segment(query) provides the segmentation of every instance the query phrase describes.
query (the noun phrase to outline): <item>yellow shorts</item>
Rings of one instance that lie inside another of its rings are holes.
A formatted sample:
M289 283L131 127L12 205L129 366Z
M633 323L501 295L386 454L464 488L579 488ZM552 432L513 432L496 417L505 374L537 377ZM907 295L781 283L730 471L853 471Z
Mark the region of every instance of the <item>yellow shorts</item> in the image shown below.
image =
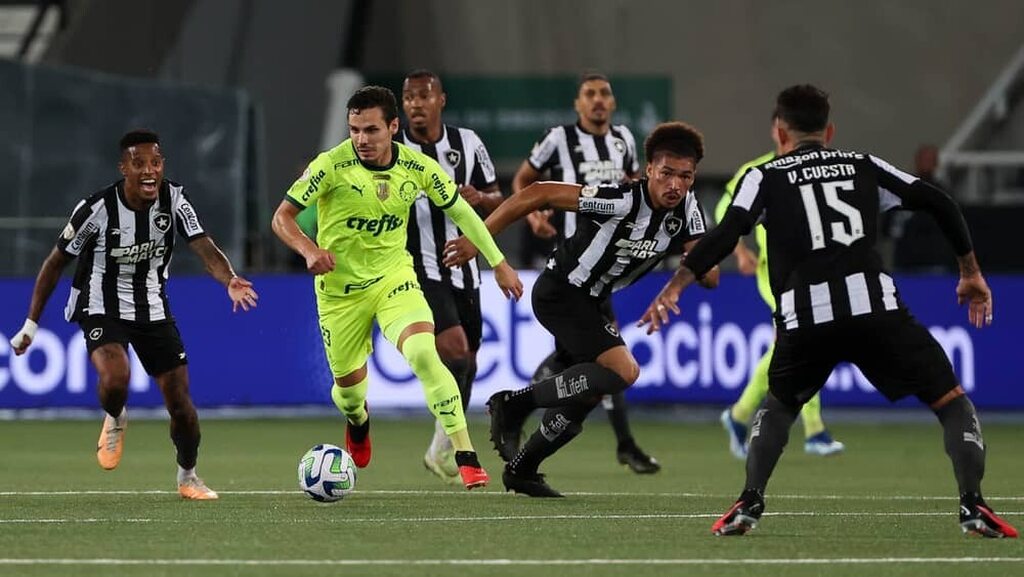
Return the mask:
M334 377L342 377L360 368L372 352L372 324L375 317L386 339L397 346L398 338L404 329L414 322L433 322L432 312L424 297L413 267L402 267L385 275L375 282L341 297L327 295L317 292L317 302L321 332L329 366Z

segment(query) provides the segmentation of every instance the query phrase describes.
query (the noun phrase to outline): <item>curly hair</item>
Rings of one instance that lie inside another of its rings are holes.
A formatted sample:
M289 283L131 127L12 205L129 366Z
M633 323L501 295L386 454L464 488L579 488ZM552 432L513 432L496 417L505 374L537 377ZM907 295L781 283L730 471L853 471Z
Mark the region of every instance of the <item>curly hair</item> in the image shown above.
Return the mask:
M693 158L696 164L704 157L704 139L702 134L692 126L683 122L676 121L659 124L647 137L644 144L645 155L648 162L654 162L659 155L666 153L682 157Z

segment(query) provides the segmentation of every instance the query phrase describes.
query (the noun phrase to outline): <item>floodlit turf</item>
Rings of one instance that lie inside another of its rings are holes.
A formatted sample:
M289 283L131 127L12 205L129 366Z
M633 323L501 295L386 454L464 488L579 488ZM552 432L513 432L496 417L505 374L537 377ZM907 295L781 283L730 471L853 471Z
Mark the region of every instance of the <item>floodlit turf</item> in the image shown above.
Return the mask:
M769 489L766 514L760 527L744 538L713 538L708 528L741 489L743 465L728 454L726 438L716 423L640 421L633 423L640 444L664 464L661 474L640 477L616 464L612 434L603 415L596 415L582 436L545 466L551 485L569 495L565 500L538 500L501 493L499 461L486 443L486 422L478 417L472 423L474 437L493 479L490 488L470 493L443 485L423 469L420 459L433 427L427 420L374 420L372 466L360 472L356 493L338 504L316 504L297 491L296 463L305 450L318 442L344 443L340 419L204 421L199 472L222 497L216 502L182 502L175 493L173 453L164 421L131 421L123 460L116 472L101 471L93 454L100 422L0 422L0 575L174 575L276 575L499 576L824 575L831 577L870 575L1024 575L1024 541L972 539L961 535L956 518L956 490L937 424L839 424L832 432L849 447L844 455L828 458L806 456L795 438ZM1024 528L1024 461L1021 425L987 425L984 432L990 448L985 490L991 505L1019 528Z

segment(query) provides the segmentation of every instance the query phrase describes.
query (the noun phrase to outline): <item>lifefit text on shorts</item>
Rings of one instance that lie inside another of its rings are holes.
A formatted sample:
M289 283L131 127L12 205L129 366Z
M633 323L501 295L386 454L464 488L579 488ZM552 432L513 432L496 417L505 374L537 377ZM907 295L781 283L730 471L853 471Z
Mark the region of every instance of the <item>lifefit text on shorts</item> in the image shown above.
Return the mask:
M372 219L354 216L347 219L345 224L348 228L364 232L370 233L375 237L384 232L390 232L398 229L405 223L404 219L398 216L386 213L378 218Z
M560 375L556 376L555 381L556 390L558 399L562 399L585 392L589 390L589 384L586 376L581 374L575 377L571 377L567 379L564 375Z
M570 424L570 422L563 414L556 414L550 423L541 422L539 429L544 438L550 442L558 438L567 428Z

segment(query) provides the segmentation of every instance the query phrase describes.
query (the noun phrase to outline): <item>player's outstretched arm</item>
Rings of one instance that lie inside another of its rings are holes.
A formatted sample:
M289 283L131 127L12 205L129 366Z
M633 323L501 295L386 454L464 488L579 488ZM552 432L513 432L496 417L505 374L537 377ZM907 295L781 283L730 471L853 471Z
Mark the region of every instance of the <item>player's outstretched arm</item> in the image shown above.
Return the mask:
M639 326L649 325L647 331L649 335L668 323L670 311L678 315L680 311L677 305L678 299L686 287L709 274L714 267L729 254L741 236L750 230L750 226L744 210L734 208L729 210L719 226L698 240L686 256L675 274L652 302L636 325Z
M553 213L550 209L533 211L526 215L527 222L535 236L544 239L552 238L557 235L557 231L549 220ZM517 194L534 183L541 181L543 174L532 166L528 161L524 161L514 176L512 183L513 194Z
M697 283L704 288L711 289L717 288L720 281L720 271L719 266L715 265L701 277L697 279ZM695 239L687 242L683 247L687 254L699 241L699 239Z
M26 351L34 338L43 311L58 281L62 271L71 260L69 256L55 246L42 265L36 279L28 312L25 322L19 332L12 337L10 343L16 355L21 355Z
M637 324L638 328L648 324L647 335L657 331L662 327L668 324L670 311L677 315L681 313L677 303L683 291L697 279L696 275L684 265L680 265L680 267L651 303Z
M303 233L296 220L301 209L285 199L279 206L273 215L272 228L274 232L282 242L305 259L308 272L317 275L323 274L334 270L336 262L334 254L317 246L307 235Z
M547 207L574 211L578 210L581 185L546 181L533 184L508 198L492 213L487 218L485 222L487 229L492 236L496 236L512 223L540 208ZM475 257L477 253L476 249L464 237L446 242L444 264L449 267L460 266ZM468 235L469 231L453 216L452 218Z
M490 186L482 190L478 189L471 184L460 186L458 189L459 194L475 209L481 210L483 214L490 214L504 201L504 197L501 192L496 182Z
M495 280L504 295L506 299L512 299L517 301L522 297L523 291L523 286L516 271L508 264L507 260L502 260L494 269Z
M228 294L233 304L232 309L234 313L240 307L245 311L255 307L259 296L252 287L252 283L245 279L236 275L229 260L209 236L202 236L189 242L189 246L200 258L203 262L207 272L227 288Z
M960 270L960 279L956 289L958 304L962 305L967 302L968 308L969 321L975 328L982 328L992 323L994 314L992 293L980 270L974 252L973 251L957 258Z
M505 296L517 300L522 296L522 284L516 272L507 262L490 233L473 209L464 201L460 199L444 210L446 213L466 235L463 239L475 252L478 247L495 272L495 279Z

